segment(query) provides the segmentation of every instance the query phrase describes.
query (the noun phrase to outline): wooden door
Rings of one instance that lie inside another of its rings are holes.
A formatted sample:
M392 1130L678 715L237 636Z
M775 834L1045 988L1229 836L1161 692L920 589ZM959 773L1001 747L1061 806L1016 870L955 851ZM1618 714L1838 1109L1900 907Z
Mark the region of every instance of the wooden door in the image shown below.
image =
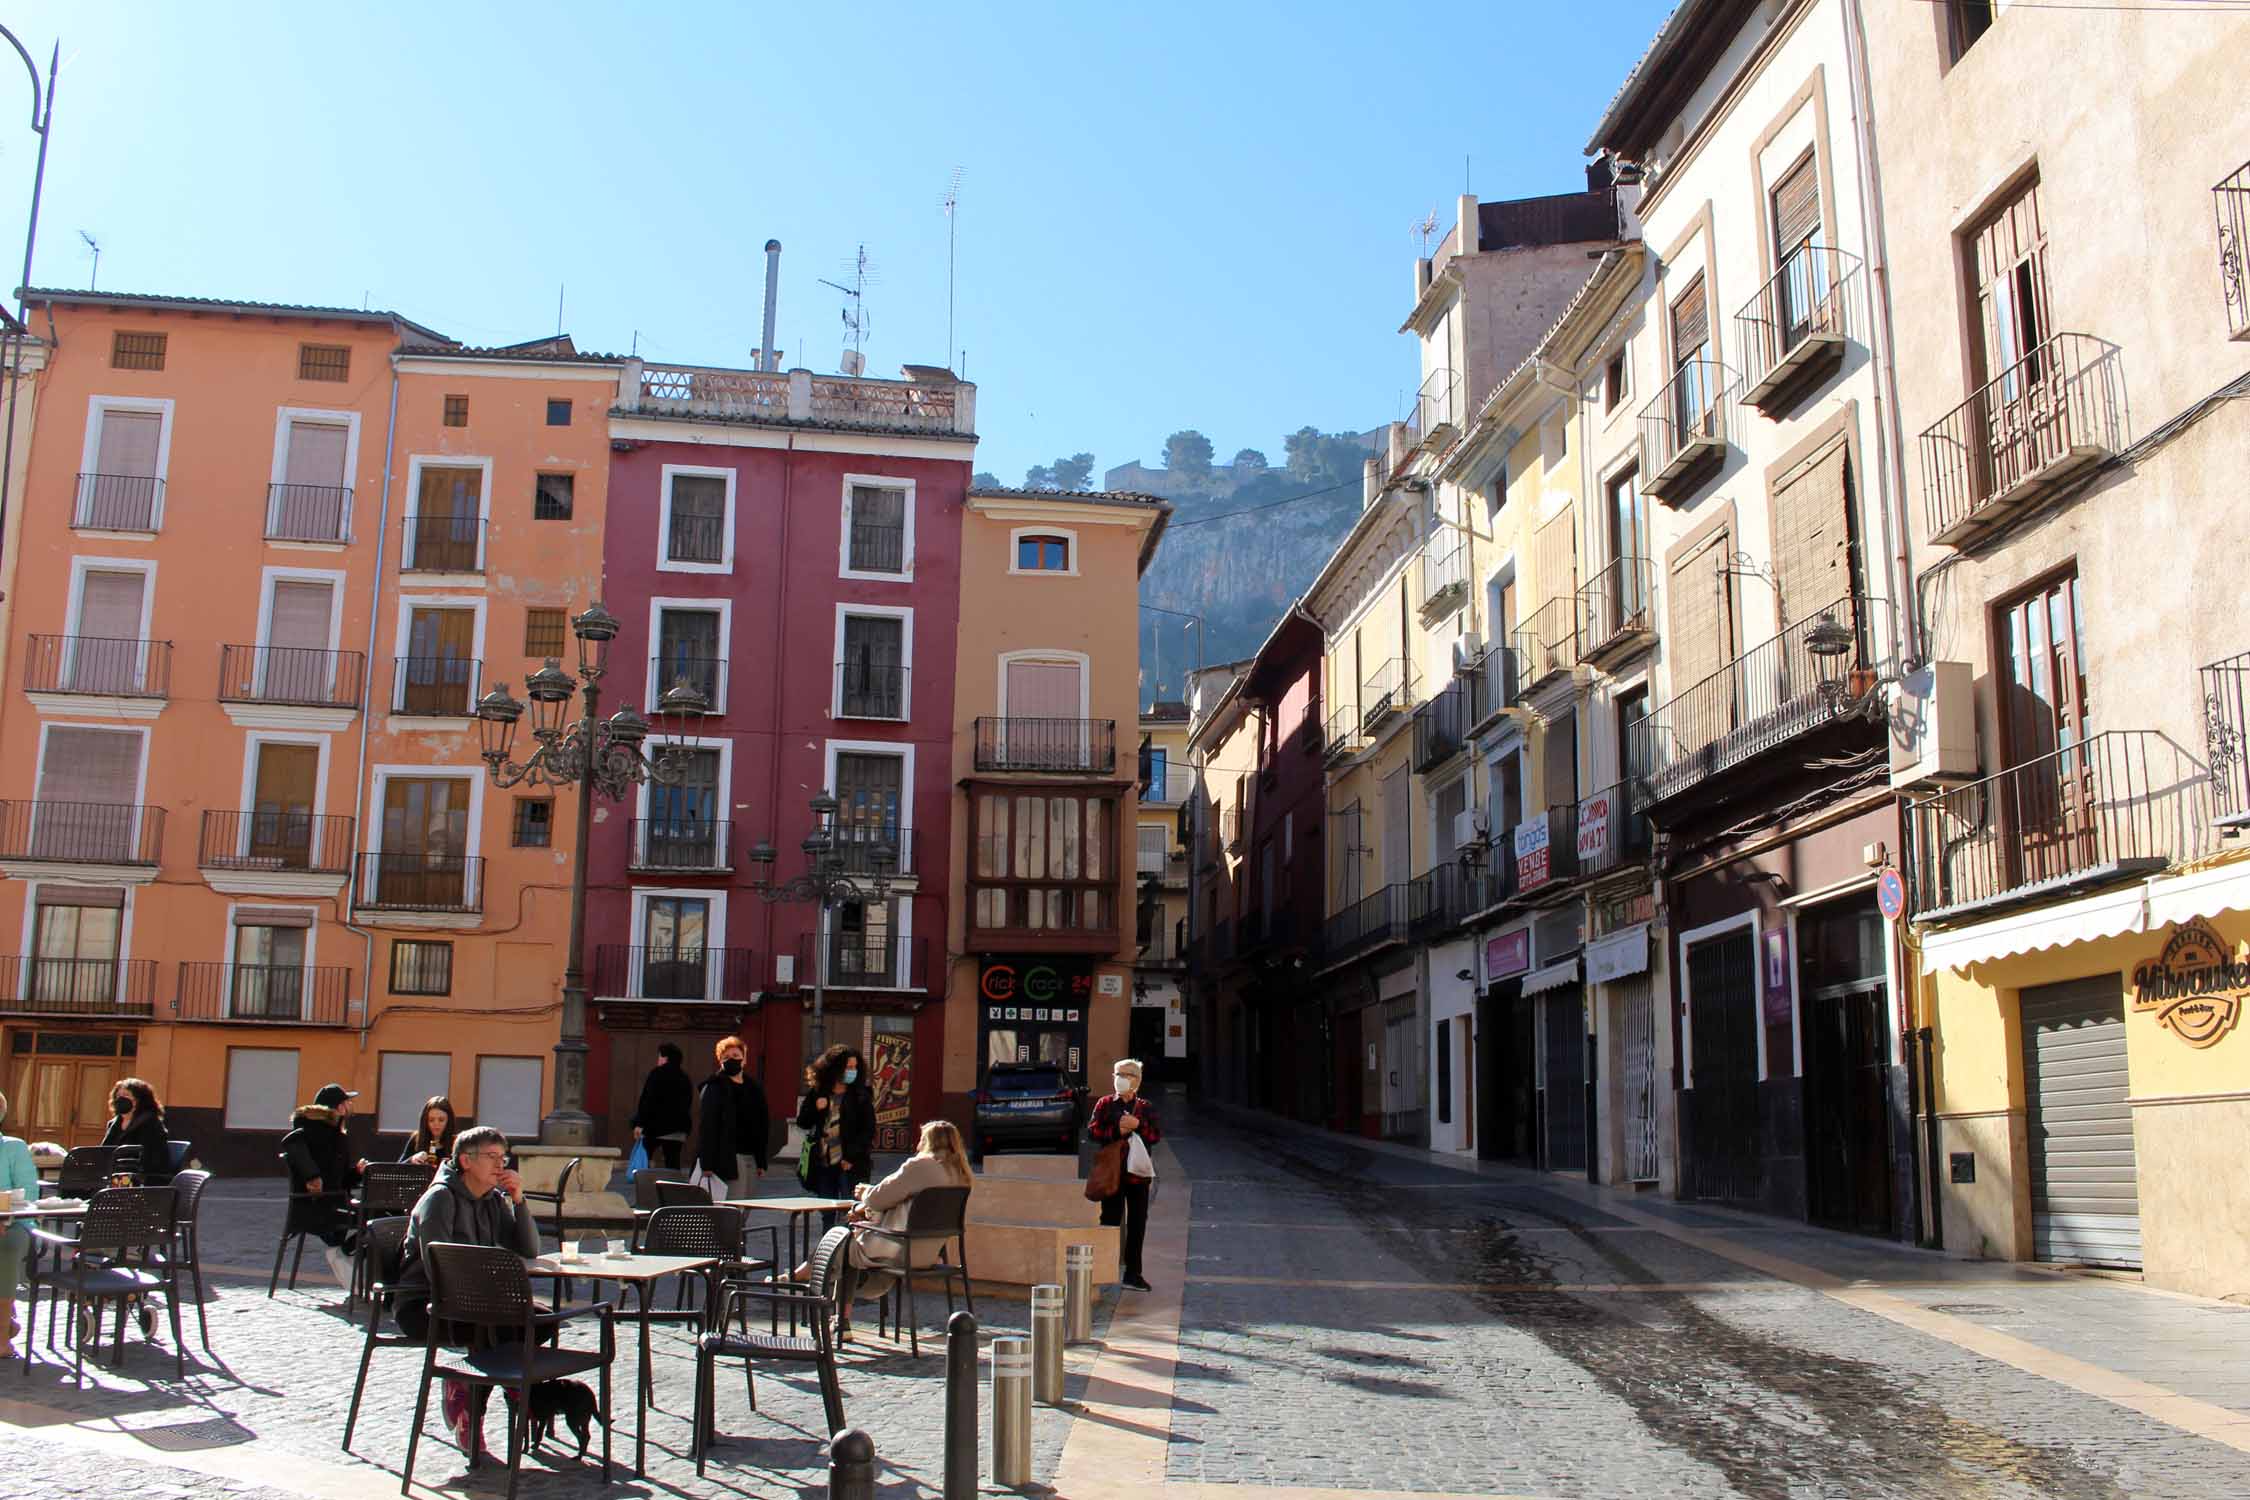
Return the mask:
M2074 574L2067 574L2036 586L2003 605L1997 614L1995 652L2001 680L2001 729L2007 773L1999 786L1998 809L2002 852L2016 862L2010 886L2061 876L2091 863L2095 856L2097 792L2086 742L2091 734L2082 642L2082 610Z
M465 716L472 712L475 617L473 611L458 609L415 609L410 616L404 678L401 687L400 710L416 715Z
M311 745L264 743L258 745L251 824L250 857L295 870L311 867L313 814L317 785L319 749Z
M83 575L80 586L79 615L69 650L67 684L74 691L97 693L133 693L141 690L145 680L144 603L148 574L131 570L92 570Z
M316 580L277 580L273 586L261 685L264 695L291 703L321 705L333 703L334 658L330 649L334 584Z
M384 905L446 907L463 905L466 875L465 856L470 783L460 777L393 778L386 782L378 884Z
M283 482L274 498L269 524L273 536L305 540L345 540L349 487L346 469L349 434L346 426L336 423L291 419Z
M1977 287L1978 337L1973 345L1980 361L1980 409L1973 414L1980 432L1976 496L1981 500L2008 490L2034 470L2051 448L2062 414L2058 383L2042 345L2053 335L2045 260L2046 239L2038 184L2035 180L1998 208L1970 238L1972 267Z
M8 1131L28 1141L51 1141L66 1148L99 1144L111 1119L109 1101L115 1080L134 1071L135 1035L127 1032L62 1032L43 1030L11 1039L14 1066L7 1083L11 1109Z
M476 468L432 468L422 470L415 534L410 555L411 566L419 570L474 572L480 563L479 542L482 471Z

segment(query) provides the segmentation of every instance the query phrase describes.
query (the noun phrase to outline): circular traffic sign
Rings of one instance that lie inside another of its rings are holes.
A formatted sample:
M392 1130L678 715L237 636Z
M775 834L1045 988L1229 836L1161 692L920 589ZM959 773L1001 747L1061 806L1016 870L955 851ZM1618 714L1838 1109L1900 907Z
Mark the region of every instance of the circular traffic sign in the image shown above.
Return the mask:
M1896 868L1886 868L1880 873L1877 883L1878 906L1883 916L1888 920L1896 921L1902 914L1906 904L1905 890L1902 877Z

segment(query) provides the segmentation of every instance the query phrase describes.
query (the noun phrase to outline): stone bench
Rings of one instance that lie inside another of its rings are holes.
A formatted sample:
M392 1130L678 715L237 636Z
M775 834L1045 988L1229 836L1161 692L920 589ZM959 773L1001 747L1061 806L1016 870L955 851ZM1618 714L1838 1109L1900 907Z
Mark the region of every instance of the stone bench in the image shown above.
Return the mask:
M970 1198L968 1214L969 1263L976 1281L1020 1286L1064 1282L1065 1247L1081 1243L1094 1245L1094 1278L1097 1286L1118 1279L1119 1232L1099 1225L1100 1205L1086 1200L1075 1155L996 1155L986 1157Z

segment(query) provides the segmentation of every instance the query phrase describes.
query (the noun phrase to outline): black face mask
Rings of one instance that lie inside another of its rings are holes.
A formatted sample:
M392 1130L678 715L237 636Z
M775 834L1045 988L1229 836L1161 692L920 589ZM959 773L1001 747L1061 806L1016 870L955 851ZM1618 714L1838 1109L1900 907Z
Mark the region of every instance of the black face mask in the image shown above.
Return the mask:
M737 1076L742 1072L743 1064L742 1060L738 1058L728 1058L722 1064L722 1071L729 1077Z
M117 1115L122 1116L132 1114L134 1107L134 1101L127 1097L119 1097L113 1101L113 1110Z

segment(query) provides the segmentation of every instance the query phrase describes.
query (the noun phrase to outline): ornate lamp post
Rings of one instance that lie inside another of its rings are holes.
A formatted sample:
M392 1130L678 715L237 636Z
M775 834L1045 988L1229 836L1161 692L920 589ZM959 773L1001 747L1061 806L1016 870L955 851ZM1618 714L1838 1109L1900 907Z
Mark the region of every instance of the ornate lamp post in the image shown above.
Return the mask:
M689 748L680 743L687 718L706 712L709 700L683 680L665 692L657 710L667 724L666 736L652 757L643 751L652 726L628 704L605 720L600 717L600 685L619 623L598 601L571 621L578 648L577 677L583 682L584 708L578 719L565 722L570 703L581 687L551 658L526 681L534 747L522 763L510 759L516 729L527 708L499 683L477 705L483 757L494 785L576 786L578 811L572 873L571 913L560 1034L556 1048L554 1107L541 1123L541 1140L547 1144L590 1145L594 1121L583 1109L587 995L584 972L584 926L593 799L596 792L617 801L642 782L676 783L685 773Z
M796 902L815 904L818 911L814 952L812 1049L815 1053L826 1048L825 999L828 951L834 936L829 914L850 902L885 902L891 891L889 868L895 861L894 848L880 839L868 841L867 874L856 874L837 837L835 819L839 803L826 789L808 801L814 817L814 830L800 845L807 859L806 873L777 883L770 876L778 855L770 842L761 840L748 856L761 870L751 887L765 903Z

